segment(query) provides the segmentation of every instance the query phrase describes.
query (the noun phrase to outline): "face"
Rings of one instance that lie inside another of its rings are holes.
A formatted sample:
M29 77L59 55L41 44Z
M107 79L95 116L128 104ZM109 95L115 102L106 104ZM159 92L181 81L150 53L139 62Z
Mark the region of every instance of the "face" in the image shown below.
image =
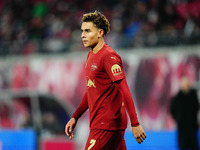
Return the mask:
M182 77L181 80L181 84L180 82L182 91L185 91L186 92L190 90L191 86L190 79L187 77Z
M85 47L89 47L93 48L98 44L100 36L101 38L102 36L102 29L98 29L92 22L83 22L81 27L82 33L81 35L84 46Z

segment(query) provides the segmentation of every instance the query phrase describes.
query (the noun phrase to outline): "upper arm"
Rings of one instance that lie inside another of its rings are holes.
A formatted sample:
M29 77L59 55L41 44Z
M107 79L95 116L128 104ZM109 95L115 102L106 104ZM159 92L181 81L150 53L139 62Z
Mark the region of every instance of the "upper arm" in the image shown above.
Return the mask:
M124 78L125 78L125 76L122 63L121 59L118 55L114 53L110 53L110 54L105 56L103 60L103 62L105 70L113 82L115 82Z

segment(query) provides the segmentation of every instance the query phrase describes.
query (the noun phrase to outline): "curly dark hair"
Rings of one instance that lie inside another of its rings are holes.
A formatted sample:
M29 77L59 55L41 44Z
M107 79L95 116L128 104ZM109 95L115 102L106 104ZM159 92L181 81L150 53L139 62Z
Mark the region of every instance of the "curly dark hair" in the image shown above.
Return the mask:
M104 31L104 35L106 35L110 30L110 25L108 20L103 14L96 10L94 11L96 12L87 13L83 15L82 22L93 22L96 26L97 28L105 30Z

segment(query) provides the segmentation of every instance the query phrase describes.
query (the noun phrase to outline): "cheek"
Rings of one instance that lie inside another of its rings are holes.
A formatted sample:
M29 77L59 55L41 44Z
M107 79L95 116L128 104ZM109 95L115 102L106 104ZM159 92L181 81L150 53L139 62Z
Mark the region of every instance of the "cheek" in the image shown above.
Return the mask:
M91 42L95 42L98 41L98 35L94 34L89 37Z

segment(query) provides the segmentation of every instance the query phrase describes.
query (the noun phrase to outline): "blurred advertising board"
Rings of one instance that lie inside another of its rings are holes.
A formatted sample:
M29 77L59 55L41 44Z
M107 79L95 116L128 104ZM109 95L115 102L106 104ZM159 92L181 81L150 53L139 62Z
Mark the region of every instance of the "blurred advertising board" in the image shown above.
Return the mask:
M66 137L64 138L57 138L49 139L45 139L41 141L41 150L75 150L76 144L75 146L75 142L71 141L68 141Z
M37 146L36 134L35 131L31 130L1 130L0 133L0 150L36 150Z
M127 150L136 150L134 149L141 150L179 150L178 146L177 131L178 130L165 130L161 131L146 131L146 133L147 137L143 143L139 144L138 144L134 138L134 137L131 131L126 131L125 134L125 139L127 147ZM200 137L200 129L198 132L198 137ZM198 138L198 142L200 143L200 138Z

